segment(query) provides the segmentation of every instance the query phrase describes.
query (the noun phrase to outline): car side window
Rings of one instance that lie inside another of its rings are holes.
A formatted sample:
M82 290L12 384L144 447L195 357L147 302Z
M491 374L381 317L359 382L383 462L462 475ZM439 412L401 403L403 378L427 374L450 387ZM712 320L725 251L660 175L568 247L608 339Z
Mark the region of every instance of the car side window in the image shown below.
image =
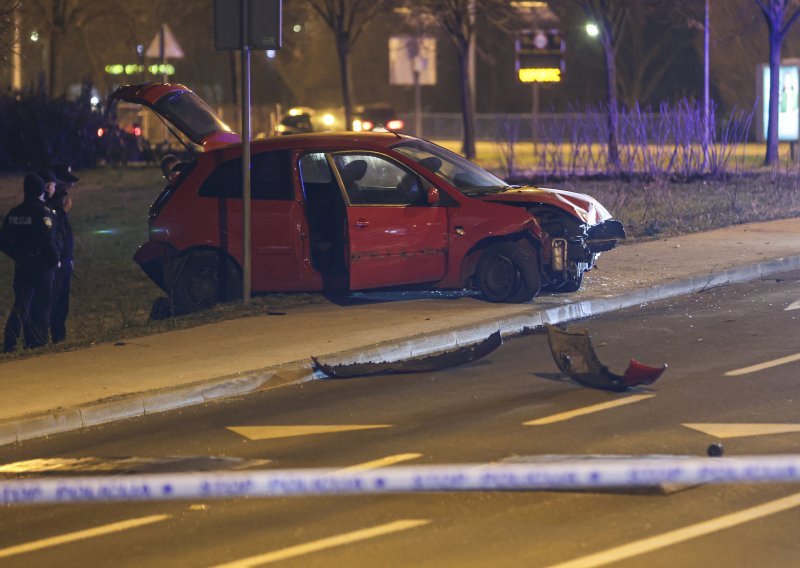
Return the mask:
M251 198L257 200L294 200L290 156L290 151L280 151L254 154L251 159ZM225 162L215 169L201 186L198 193L201 197L242 199L242 163L240 157Z
M348 154L334 154L334 162L342 180L345 190L352 205L385 205L422 206L427 204L426 192L429 185L413 172L382 156L373 154Z

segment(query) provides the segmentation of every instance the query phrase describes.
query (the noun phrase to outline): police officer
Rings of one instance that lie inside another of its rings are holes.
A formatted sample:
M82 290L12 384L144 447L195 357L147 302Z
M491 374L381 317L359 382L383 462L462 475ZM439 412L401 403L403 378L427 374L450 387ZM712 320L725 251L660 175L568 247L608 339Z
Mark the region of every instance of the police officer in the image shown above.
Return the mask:
M4 353L14 352L19 335L23 334L25 348L34 348L47 344L54 270L59 261L53 233L54 218L44 202L46 187L41 177L29 173L24 180L24 202L9 211L0 230L0 250L15 261L14 286L15 301L4 330Z
M74 241L72 229L69 218L69 212L72 206L72 199L68 191L79 178L72 173L70 166L63 164L55 164L52 169L57 181L55 191L47 202L48 207L52 210L55 220L53 230L60 261L54 272L53 299L50 320L50 332L53 343L61 343L66 337L66 321L69 311L71 284L74 263L73 258Z

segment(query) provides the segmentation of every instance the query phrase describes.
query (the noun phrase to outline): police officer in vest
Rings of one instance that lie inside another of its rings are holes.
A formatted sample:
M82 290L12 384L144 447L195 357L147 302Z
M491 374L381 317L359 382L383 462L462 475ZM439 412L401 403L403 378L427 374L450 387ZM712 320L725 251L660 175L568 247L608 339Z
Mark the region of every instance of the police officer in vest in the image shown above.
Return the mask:
M73 174L69 165L65 164L53 164L53 170L56 180L56 188L53 194L47 201L47 205L52 211L55 217L54 236L59 254L60 263L55 270L53 292L53 299L50 320L50 332L53 343L60 343L66 339L66 321L69 311L71 284L73 269L73 257L74 241L72 229L69 218L69 212L72 206L72 199L68 190L80 179Z
M53 233L54 217L44 202L46 191L45 182L38 175L28 174L24 180L24 202L9 211L0 230L0 250L14 260L15 266L13 285L15 300L4 331L4 353L13 352L21 332L24 339L24 348L33 348L46 345L48 338L54 271L59 261Z

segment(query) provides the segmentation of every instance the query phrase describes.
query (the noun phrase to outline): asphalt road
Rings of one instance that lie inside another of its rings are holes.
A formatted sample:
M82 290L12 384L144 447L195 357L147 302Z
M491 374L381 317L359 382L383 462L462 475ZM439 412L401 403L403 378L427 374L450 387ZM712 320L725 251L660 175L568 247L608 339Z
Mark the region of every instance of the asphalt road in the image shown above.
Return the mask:
M718 289L572 324L589 329L601 361L620 374L632 356L646 363L670 365L662 379L650 388L614 394L578 386L558 374L542 333L512 340L483 360L444 372L308 382L228 401L0 449L0 474L7 478L54 474L79 475L133 471L192 471L217 468L372 467L389 464L488 463L507 459L526 460L548 455L704 455L709 444L721 441L728 456L800 453L800 423L796 414L800 359L736 374L728 373L799 354L800 271L774 279ZM0 566L86 565L147 566L255 566L278 562L283 566L579 566L668 567L793 566L799 557L800 497L791 505L776 501L800 493L800 485L658 487L650 490L591 492L496 492L246 499L155 503L129 503L4 507L0 513ZM619 403L602 411L596 404Z

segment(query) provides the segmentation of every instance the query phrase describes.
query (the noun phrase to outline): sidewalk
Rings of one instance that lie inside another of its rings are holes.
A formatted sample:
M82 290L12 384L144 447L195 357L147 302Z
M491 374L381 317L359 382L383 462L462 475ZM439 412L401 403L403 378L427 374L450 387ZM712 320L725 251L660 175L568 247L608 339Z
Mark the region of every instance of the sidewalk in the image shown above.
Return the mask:
M367 295L363 303L345 306L330 304L299 307L282 316L260 316L134 339L122 345L105 344L79 350L0 363L0 382L5 389L0 400L0 445L136 416L168 410L312 378L310 355L322 356L326 363L389 360L443 350L477 341L499 329L507 337L548 322L558 323L733 282L750 280L800 268L800 218L740 226L633 245L625 245L602 255L597 268L587 275L582 291L574 294L544 295L525 305L490 304L474 297L440 298L382 301L380 294Z

